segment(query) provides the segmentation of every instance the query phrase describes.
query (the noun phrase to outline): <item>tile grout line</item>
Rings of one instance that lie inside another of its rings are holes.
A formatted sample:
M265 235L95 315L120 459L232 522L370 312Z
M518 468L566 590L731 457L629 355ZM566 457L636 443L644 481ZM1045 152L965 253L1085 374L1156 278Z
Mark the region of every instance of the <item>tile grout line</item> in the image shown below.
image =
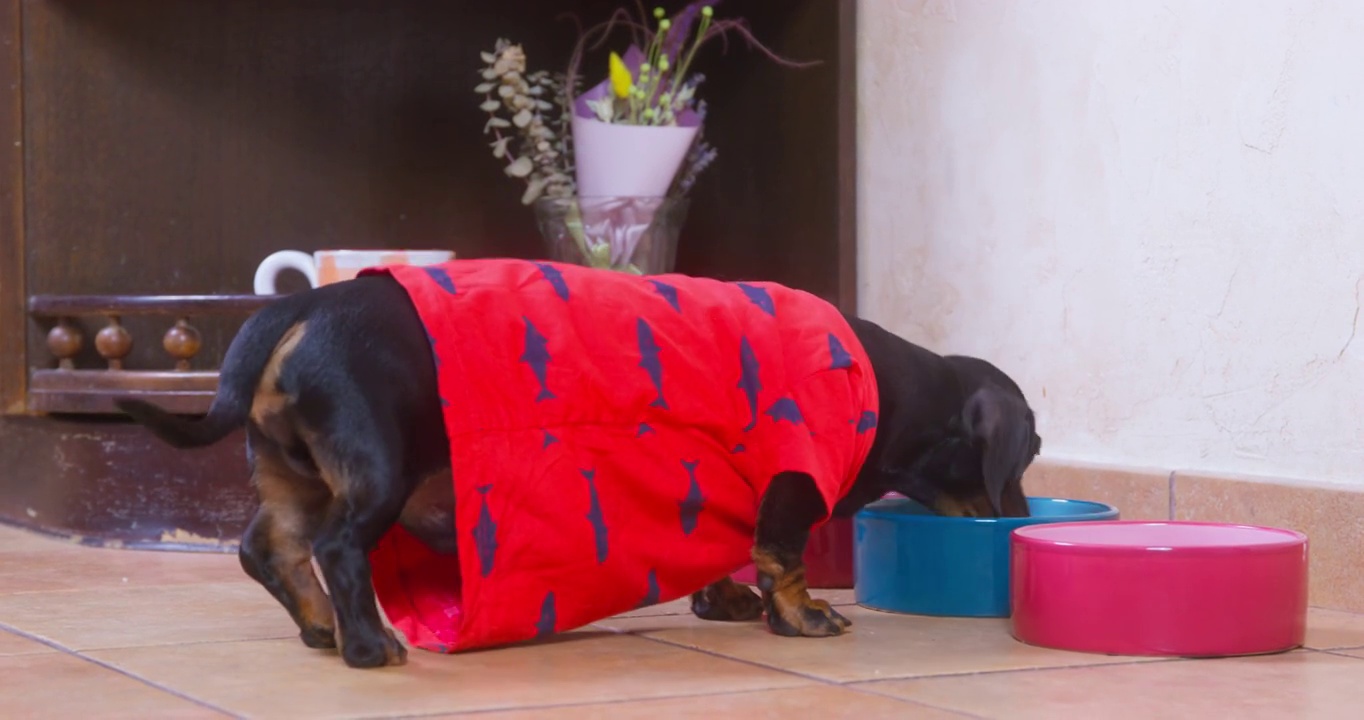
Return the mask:
M176 647L190 647L213 644L223 644L265 642L294 639L298 636L295 634L283 635L229 639L191 640L180 642L163 642L135 645L119 645L71 649L72 654L81 654L91 652L100 652L165 648Z
M1018 668L947 673L891 678L882 678L851 682L866 686L910 680L925 680L948 679L976 676L986 676L1016 673L1034 673L1061 670L1084 670L1182 663L1190 663L1286 655L1298 652L1339 654L1331 650L1324 650L1304 646L1284 652L1210 657L1180 657L1150 656L1146 658L1121 661L1051 666L1038 666ZM1352 648L1339 648L1335 650L1348 650Z
M1176 478L1177 472L1173 470L1169 473L1168 484L1168 520L1173 521L1176 519Z
M675 648L699 653L710 657L731 661L750 666L778 672L782 674L824 684L842 685L839 682L789 669L776 667L759 662L734 657L702 648L690 646L628 630L618 630L610 628L603 628L619 635L625 635Z
M603 628L619 634L627 635L716 658L773 671L830 686L852 689L856 686L865 687L877 684L909 680L924 680L979 676L1000 675L1010 673L1030 673L1060 670L1136 666L1174 663L1191 660L1187 658L1167 658L1139 659L1111 662L1027 667L1007 669L916 675L870 679L835 680L728 655L634 632ZM872 693L911 704L953 712L957 711L872 691Z
M193 704L232 718L243 718L243 716L194 697L178 690L164 686L106 662L90 656L44 637L30 633L0 621L0 629L52 648L60 653L115 673L156 690L189 702Z
M914 700L879 692L864 686L869 683L843 683L841 687L857 693L877 697L890 699L918 707L936 710L974 720L990 720L990 718L968 711L940 706L925 702L921 700Z
M850 688L847 683L815 676L784 668L780 668L762 663L729 656L697 647L692 647L645 635L641 635L624 630L624 634L686 651L695 652L714 658L722 659L787 675L811 681L826 687L834 687L846 689L857 692L856 688ZM939 710L947 710L926 703L874 693L869 694L875 694L911 706ZM771 690L776 688L766 688Z
M73 649L45 637L28 632L4 622L0 620L0 629L15 635L40 644L58 651L62 654L79 656L78 652Z
M480 715L519 710L529 710L536 711L570 709L594 706L613 706L660 701L736 696L799 689L762 687L714 692L686 693L676 693L644 697L633 697L602 700L584 700L579 702L555 703L544 705L523 705L485 708L457 711L457 715ZM435 711L410 714L394 715L362 716L356 720L377 720L391 718L395 720L414 720L431 717L448 717L451 713L444 711ZM943 709L913 701L875 694L879 697L897 700L903 703L931 709ZM975 719L975 715L964 715Z
M69 595L114 592L126 592L139 591L147 589L168 589L215 587L245 585L249 587L255 587L248 579L239 581L188 582L166 583L122 583L115 585L73 588L6 591L0 592L0 599L15 597L46 594L53 595L67 594Z
M832 685L869 684L894 681L988 675L1095 667L1110 667L1167 663L1184 661L1192 658L1121 656L1135 658L1130 660L1118 660L1111 662L1079 663L1050 666L1037 666L989 670L925 674L869 679L835 680L732 656L698 647L688 645L658 637L640 634L636 631L616 629L593 625L618 634L628 635L686 650L694 651L717 658L730 660L748 665L776 671L802 678Z

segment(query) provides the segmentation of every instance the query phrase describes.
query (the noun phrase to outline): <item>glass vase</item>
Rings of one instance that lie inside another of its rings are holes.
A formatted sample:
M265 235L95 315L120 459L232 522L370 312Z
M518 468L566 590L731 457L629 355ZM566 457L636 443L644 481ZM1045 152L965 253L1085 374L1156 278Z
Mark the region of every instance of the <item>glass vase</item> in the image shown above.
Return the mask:
M686 217L688 199L672 197L571 197L567 198L541 198L534 203L534 210L541 233L546 243L549 260L645 275L673 272L678 238Z

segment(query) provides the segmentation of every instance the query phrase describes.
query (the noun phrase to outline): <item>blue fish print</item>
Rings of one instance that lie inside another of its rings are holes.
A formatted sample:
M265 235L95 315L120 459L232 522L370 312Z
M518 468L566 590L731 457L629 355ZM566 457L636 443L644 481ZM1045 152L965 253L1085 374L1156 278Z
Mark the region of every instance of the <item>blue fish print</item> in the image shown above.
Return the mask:
M428 342L430 346L433 360L436 367L440 368L441 364L441 360L436 348L436 341L429 331L424 329Z
M690 461L682 460L681 462L689 476L689 486L687 495L679 503L681 525L684 535L690 535L696 528L699 516L704 507L704 498L695 472L700 461Z
M739 288L741 289L750 301L772 317L775 317L775 303L766 289L745 283L738 283Z
M759 374L760 365L753 350L746 337L741 337L740 358L741 376L737 386L746 395L750 411L751 421L744 429L745 432L752 430L756 426L758 417L758 395L762 387Z
M659 396L649 406L668 410L668 405L663 394L662 374L663 370L660 358L661 348L656 342L652 329L643 318L637 318L637 340L641 359L638 365L647 372Z
M427 275L440 287L449 294L456 294L457 290L453 281L445 270L439 267L431 266L424 266L423 268Z
M570 298L569 289L563 276L559 269L551 265L543 263L534 263L547 282L548 281L561 300L568 301Z
M831 333L827 335L831 359L830 369L845 369L851 367L853 363L853 359L836 336Z
M655 570L651 568L647 575L647 587L646 594L636 608L639 609L658 604L661 594Z
M731 451L732 454L736 454L740 453L745 452L746 448L744 444L740 443L735 445Z
M547 430L542 430L543 434L543 440L542 449L548 448L551 445L559 441L557 437L553 435Z
M555 595L553 591L549 591L544 598L542 605L540 618L536 625L536 639L548 637L556 632L556 618Z
M671 285L657 280L650 280L651 283L660 296L661 296L672 306L674 310L680 313L681 311L677 288Z
M442 408L451 407L449 402L446 398L442 397L440 399L440 404Z
M641 437L647 434L656 434L655 430L647 423L641 422L639 425L636 438Z
M528 318L523 316L526 327L525 338L525 349L519 360L528 364L540 385L540 391L535 399L536 403L557 397L548 388L546 382L547 367L551 357L547 348L548 341Z
M473 530L473 537L477 554L479 559L481 575L485 578L492 572L498 544L496 539L497 525L492 518L488 504L487 495L492 486L486 485L477 488L477 492L483 497L478 521Z
M803 417L797 404L792 398L780 398L769 407L766 414L772 418L774 422L785 420L794 425L798 425L803 423Z
M864 433L876 428L877 426L878 417L876 412L867 410L862 412L860 417L857 421L856 430L858 434Z
M580 469L580 473L587 481L590 499L589 510L586 517L593 527L596 549L597 560L599 564L604 563L607 558L609 549L608 538L608 531L594 481L596 470Z

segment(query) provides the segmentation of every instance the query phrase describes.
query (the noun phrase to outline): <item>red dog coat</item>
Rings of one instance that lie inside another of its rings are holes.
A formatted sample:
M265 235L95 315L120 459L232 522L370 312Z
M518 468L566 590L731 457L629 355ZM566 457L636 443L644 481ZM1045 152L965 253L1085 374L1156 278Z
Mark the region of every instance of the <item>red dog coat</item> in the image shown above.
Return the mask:
M578 627L634 608L678 598L726 576L748 562L759 500L774 473L793 470L813 475L829 509L850 489L870 448L876 423L877 389L869 361L847 322L833 306L809 294L768 283L731 283L673 275L643 277L573 266L512 260L458 260L432 267L382 267L408 291L432 343L451 454L459 555L438 555L397 526L372 551L374 589L390 620L416 647L449 652L520 641Z

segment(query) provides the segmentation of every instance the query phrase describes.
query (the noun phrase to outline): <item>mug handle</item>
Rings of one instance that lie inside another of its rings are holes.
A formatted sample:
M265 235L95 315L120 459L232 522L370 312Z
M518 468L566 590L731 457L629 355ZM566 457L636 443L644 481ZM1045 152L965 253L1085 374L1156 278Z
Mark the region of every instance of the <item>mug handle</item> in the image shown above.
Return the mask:
M276 281L279 273L285 270L292 269L302 273L308 280L310 287L315 288L319 285L315 261L310 254L293 250L280 250L266 257L257 268L254 279L254 292L258 295L276 295Z

